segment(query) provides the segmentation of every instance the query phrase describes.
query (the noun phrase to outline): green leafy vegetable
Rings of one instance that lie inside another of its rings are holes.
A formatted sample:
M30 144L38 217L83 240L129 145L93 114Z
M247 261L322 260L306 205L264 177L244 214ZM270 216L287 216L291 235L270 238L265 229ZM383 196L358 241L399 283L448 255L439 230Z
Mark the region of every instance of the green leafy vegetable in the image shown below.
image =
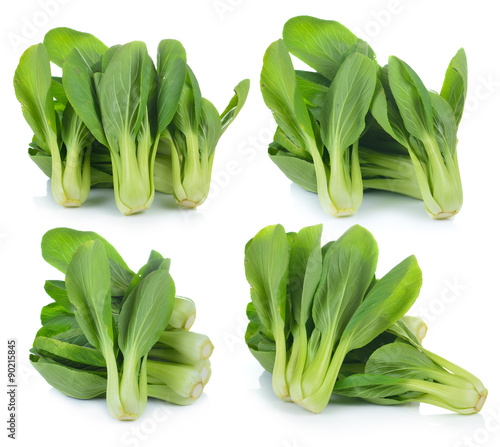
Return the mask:
M360 40L338 23L306 17L298 17L287 22L283 33L284 39L273 43L266 52L261 78L261 89L266 104L273 112L279 128L276 143L270 151L271 157L288 176L308 190L317 191L322 206L330 215L343 216L355 213L361 204L363 188L359 159L359 140L365 128L365 121L375 89L377 77L377 68L372 51L364 52ZM288 50L320 72L322 76L317 73L295 71ZM307 166L312 162L314 169Z
M48 262L66 274L65 281L46 281L45 290L54 302L44 307L41 314L42 327L36 335L30 358L33 365L48 383L69 396L84 399L105 395L110 413L119 420L134 420L144 412L148 395L180 405L192 404L201 394L211 375L210 358L214 347L206 335L189 332L196 315L195 303L187 298L175 296L175 285L169 273L170 261L153 250L148 261L136 274L130 271L118 252L103 238L96 233L79 231L66 228L57 228L45 233L42 242L42 255Z
M125 420L134 419L138 416L134 413L130 413L120 400L120 384L114 342L114 326L111 308L111 298L109 264L103 243L99 241L88 241L77 248L68 267L65 280L69 299L75 308L75 317L78 324L90 344L100 351L106 361L107 379L107 387L106 392L108 409L115 418Z
M215 148L220 138L242 109L248 95L249 80L242 81L235 88L235 95L220 116L212 104L202 96L194 73L187 67L185 50L180 42L168 38L158 44L156 66L148 54L145 44L137 41L109 47L92 35L61 26L49 31L41 44L29 48L21 58L14 80L16 94L23 107L23 113L34 134L28 150L30 157L51 180L54 199L65 206L79 206L87 199L91 187L113 187L117 206L123 214L135 214L150 207L154 199L154 190L173 195L181 206L194 207L204 202L208 194ZM50 61L62 68L62 78L51 76Z
M462 204L462 189L456 151L458 125L463 114L467 90L467 62L464 50L460 49L450 63L440 95L426 89L419 77L408 65L394 56L390 56L388 65L381 67L375 62L375 53L367 43L358 38L340 23L306 16L291 18L284 26L283 39L272 44L265 53L261 81L262 95L267 106L272 110L278 126L273 142L269 145L269 156L290 180L307 190L318 194L321 205L327 213L338 216L351 215L359 209L365 189L378 189L403 194L423 201L429 214L436 219L448 218L458 213ZM289 53L306 63L314 71L294 70Z
M306 227L296 233L286 233L281 225L265 227L248 242L245 251L245 268L252 300L247 307L248 324L245 339L250 351L263 367L272 374L275 394L283 400L290 400L315 413L322 411L330 400L332 393L363 398L375 403L392 404L414 401L430 403L461 413L479 412L488 392L478 379L466 371L423 348L421 343L428 326L419 318L405 315L419 294L422 282L422 274L414 255L405 259L380 279L375 278L378 253L377 245L372 235L361 226L353 226L337 240L321 246L322 226Z
M435 218L446 218L458 213L462 204L462 189L456 151L457 141L457 119L451 106L444 98L433 92L427 90L418 76L408 65L392 55L387 68L388 85L379 84L379 89L371 109L373 115L380 125L388 133L408 150L415 169L416 177L427 211ZM390 88L390 95L386 92Z
M69 104L61 104L54 99L57 93L53 91L55 85L59 84L52 79L48 52L42 44L37 44L27 49L21 58L14 77L14 85L17 98L22 105L23 114L34 133L34 140L37 150L31 155L38 160L43 160L44 167L51 178L52 195L55 201L64 206L71 207L79 206L85 202L89 194L91 178L90 155L91 151L92 137L88 129Z
M178 204L187 208L195 208L206 200L209 191L213 161L217 144L221 136L236 117L245 103L249 89L249 80L242 81L234 88L235 94L221 116L210 101L202 97L198 82L192 70L188 67L186 79L180 98L178 107L172 123L162 134L161 139L159 156L163 158L157 159L157 165L160 170L158 175L160 191L167 193L173 193L175 199ZM170 175L171 168L171 183L166 180Z
M432 354L427 351L403 342L396 342L385 345L376 350L367 361L364 374L355 374L338 381L335 386L334 393L354 397L360 397L375 403L389 405L415 401L435 405L462 414L472 414L480 411L487 397L487 391L477 378Z

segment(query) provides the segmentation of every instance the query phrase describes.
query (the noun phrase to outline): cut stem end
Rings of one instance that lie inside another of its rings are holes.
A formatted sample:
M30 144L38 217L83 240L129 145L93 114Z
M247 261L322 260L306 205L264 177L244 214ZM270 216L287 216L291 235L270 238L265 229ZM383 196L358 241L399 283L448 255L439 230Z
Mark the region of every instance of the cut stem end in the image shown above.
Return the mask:
M196 384L192 391L190 395L193 399L198 399L201 395L203 391L203 384L204 383L200 382Z
M128 210L122 214L126 215L132 215L137 214L147 209L147 207L145 206L141 206L136 208Z
M347 209L339 209L335 212L334 216L339 217L345 217L350 216L356 213L356 211L351 208Z
M446 219L451 217L457 214L458 213L458 209L457 211L449 212L441 212L437 214L432 216L435 219Z
M66 201L61 203L62 206L69 208L74 208L79 207L83 204L79 201L75 200L68 200Z
M201 203L189 200L190 199L184 199L182 200L177 202L178 205L189 209L193 209L199 206Z
M481 411L482 407L483 407L487 397L487 390L480 395L480 396L474 408L477 412Z

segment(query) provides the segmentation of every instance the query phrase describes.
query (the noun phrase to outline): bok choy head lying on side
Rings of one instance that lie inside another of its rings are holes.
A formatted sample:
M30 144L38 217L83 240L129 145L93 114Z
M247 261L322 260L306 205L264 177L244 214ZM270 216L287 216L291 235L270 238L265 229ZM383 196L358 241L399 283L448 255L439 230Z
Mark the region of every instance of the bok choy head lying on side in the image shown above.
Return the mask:
M110 413L120 420L135 420L144 410L148 396L180 405L189 405L199 398L210 377L211 371L209 358L214 348L207 336L189 331L194 322L196 311L192 300L175 296L175 286L169 273L170 259L163 258L159 253L152 251L148 261L137 273L132 272L112 245L96 233L79 231L66 228L56 228L46 233L42 240L42 254L45 260L65 274L65 281L46 281L45 291L55 301L43 307L41 314L42 327L37 333L30 357L32 364L48 383L66 395L80 399L87 399L105 395Z
M343 378L335 384L334 394L360 398L380 405L393 405L408 402L420 402L430 404L462 414L471 414L479 412L485 403L488 392L480 380L466 370L422 347L422 341L411 327L411 322L403 319L388 329L386 336L378 345L373 345L364 354L365 358L360 369L362 374L352 374L347 367Z

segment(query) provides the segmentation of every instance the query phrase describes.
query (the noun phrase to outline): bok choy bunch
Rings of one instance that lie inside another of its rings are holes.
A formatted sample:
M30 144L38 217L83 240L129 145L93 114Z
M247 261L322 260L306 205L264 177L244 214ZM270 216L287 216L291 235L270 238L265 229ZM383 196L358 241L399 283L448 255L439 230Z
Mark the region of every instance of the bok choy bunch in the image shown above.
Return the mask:
M401 403L414 400L433 404L464 414L480 411L487 394L486 389L476 377L422 347L421 340L426 332L426 326L418 319L404 316L418 296L422 282L422 274L414 256L405 259L380 279L375 277L378 255L378 247L372 235L360 226L353 226L336 241L321 245L322 226L306 227L296 233L287 233L280 224L265 228L249 241L245 250L245 271L250 287L251 301L247 309L249 322L245 338L251 352L267 371L272 372L273 391L281 399L294 402L315 413L322 411L329 402L333 393L365 398L380 404Z
M271 159L288 175L303 177L306 172L305 165L311 164L306 173L314 174L315 181L311 178L307 181L314 185L323 209L329 214L337 216L351 215L357 211L362 202L363 186L359 158L359 140L366 127L365 122L376 86L378 66L371 48L339 23L303 17L290 20L285 26L282 40L275 41L266 51L261 78L261 89L265 103L272 111L278 126L275 143L270 150ZM316 72L295 71L289 52L314 68ZM316 34L323 38L314 39Z
M170 39L161 41L158 46L155 65L142 41L108 47L92 35L67 28L55 28L47 33L42 44L29 48L21 58L14 80L16 94L23 107L23 113L35 135L29 149L30 156L51 180L52 192L56 201L66 206L79 206L87 199L91 187L113 187L117 206L124 215L134 214L151 207L155 191L172 194L181 206L195 207L204 201L209 191L215 148L221 136L236 117L245 103L249 88L249 80L245 80L236 86L234 96L221 116L209 101L202 97L196 78L186 62L186 53L180 42ZM62 69L62 77L51 77L50 61Z
M45 260L66 275L64 281L47 281L44 288L54 302L44 307L41 313L42 327L37 333L30 358L32 364L48 383L63 393L75 398L86 399L105 395L109 412L116 418L122 420L135 420L143 413L149 396L180 405L190 405L200 396L211 375L210 360L213 346L207 336L189 331L195 320L196 310L192 300L175 295L175 285L169 273L170 261L153 250L147 263L136 273L132 272L115 249L97 233L58 228L46 233L42 241L42 254Z
M462 205L462 189L456 151L458 125L462 117L467 90L467 63L464 49L459 50L449 65L440 94L428 90L414 71L405 63L394 56L390 56L388 65L381 67L375 60L375 54L367 43L358 38L338 22L301 16L290 19L284 26L283 39L271 45L265 54L261 80L261 89L265 103L273 112L278 128L269 149L270 158L291 180L306 190L317 193L323 208L330 214L338 216L353 214L360 207L364 189L378 189L395 192L422 200L428 213L436 219L448 218L458 213ZM294 70L290 54L307 64L313 71Z

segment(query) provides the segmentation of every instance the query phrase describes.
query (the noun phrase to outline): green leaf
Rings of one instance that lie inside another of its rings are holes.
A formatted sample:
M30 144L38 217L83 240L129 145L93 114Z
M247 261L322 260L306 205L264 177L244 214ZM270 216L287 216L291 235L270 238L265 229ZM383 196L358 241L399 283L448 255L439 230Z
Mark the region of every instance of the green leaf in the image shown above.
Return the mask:
M320 330L322 335L327 338L332 337L333 341L338 340L345 327L352 324L353 317L374 277L378 258L378 249L376 241L368 231L359 225L355 225L348 230L335 242L331 245L324 257L322 274L314 304L312 313L316 328Z
M468 80L468 66L465 51L462 47L452 59L446 72L440 95L449 103L455 115L457 126L460 122L463 114L467 94Z
M274 136L274 140L270 147L274 143L283 148L292 154L297 157L301 157L301 154L307 154L306 161L312 161L311 156L306 150L305 146L299 146L292 141L283 131L279 126L278 126ZM322 146L317 148L319 153L322 156ZM316 129L318 129L319 134L319 127L315 127L316 123L311 122Z
M170 259L164 257L159 253L153 250L152 250L149 257L148 262L137 272L129 283L128 287L124 296L127 297L146 276L155 271L160 269L168 272L170 268Z
M86 365L101 367L106 367L106 363L100 351L93 348L82 346L61 341L56 339L44 337L36 337L36 348L41 351L45 351L68 360Z
M34 133L38 141L49 154L59 150L57 139L57 126L52 89L52 81L49 58L46 49L41 43L28 48L22 55L14 76L14 86L17 99L22 105L22 111L24 116Z
M250 87L250 79L245 79L238 84L234 89L235 94L224 111L222 113L220 116L222 127L222 133L224 133L229 126L235 119L243 107L246 101Z
M111 244L95 232L87 231L81 231L63 227L52 229L45 233L42 239L42 256L48 263L64 273L65 273L75 250L85 242L96 240L101 240L104 244L107 256L115 261L124 267L127 267L125 263L121 257Z
M131 353L139 358L145 356L155 343L168 324L173 308L175 293L175 285L167 270L156 270L145 277L125 300L120 313L118 325L119 336L118 340L120 348L125 355Z
M79 399L88 399L104 395L106 392L107 379L98 373L85 371L65 366L49 359L34 355L30 355L30 361L33 366L49 384L64 394Z
M42 171L46 176L50 178L52 173L52 157L40 148L29 147L28 152L31 159Z
M186 53L181 43L175 40L170 39L159 42L157 54L158 88L157 104L158 116L158 133L162 132L172 120L177 108L186 76Z
M432 114L432 107L430 98L427 90L418 75L413 71L409 65L392 55L389 59L388 69L390 88L406 128L411 135L420 140L425 140L433 133Z
M358 140L365 127L365 118L368 111L374 94L377 77L377 65L371 60L357 52L347 57L339 69L327 94L321 117L321 133L322 139L334 160L333 151L344 151Z
M199 143L200 151L206 151L206 156L211 157L214 153L218 142L223 132L221 125L221 120L218 112L214 105L209 101L203 97L202 102L202 112L199 124Z
M173 309L175 294L175 285L168 271L160 269L151 273L141 280L126 299L122 306L118 321L118 344L123 354L123 369L120 387L120 401L127 412L139 416L145 409L147 398L147 373L146 366L147 354L157 341L161 333L167 326Z
M51 336L60 333L77 328L78 324L75 318L73 311L69 311L64 307L56 303L52 303L42 308L40 319L41 317L42 326L50 332Z
M112 175L109 174L93 167L91 169L91 187L98 188L113 188L113 180Z
M261 75L261 90L265 103L273 112L275 120L283 131L295 144L300 152L296 154L304 158L312 158L305 148L307 139L314 140L315 135L305 103L298 86L295 73L290 56L282 39L278 40L269 46L264 57L264 63Z
M63 342L86 347L91 347L90 343L89 343L80 327L76 327L78 328L71 329L67 331L56 334L50 337L55 340L63 341Z
M63 67L63 82L66 93L69 100L74 109L93 135L102 145L108 145L101 121L101 113L97 99L94 82L93 73L91 68L77 49L73 49L68 56Z
M63 113L61 134L63 142L65 143L67 151L66 160L71 157L69 152L77 149L84 150L92 143L93 137L81 119L70 104L67 104ZM77 157L77 159L83 159L83 154ZM68 165L65 166L68 170Z
M266 340L259 331L260 324L252 322L249 322L245 335L245 340L249 349L252 354L259 362L264 369L272 374L274 368L276 353L275 348L275 344ZM261 350L264 344L265 345L270 348L274 347L274 349L266 350Z
M64 281L54 280L47 280L45 283L44 288L47 294L59 305L65 309L69 312L73 313L73 307L68 298L66 289Z
M259 318L270 335L279 320L284 324L286 309L286 283L288 270L289 248L285 229L280 225L266 227L255 236L246 251L245 260L245 267L246 277L251 286L251 297Z
M348 323L341 338L348 341L349 350L360 348L368 343L381 333L388 329L400 319L410 308L418 296L422 283L422 273L414 256L410 256L395 267L373 286L360 306Z
M60 67L63 67L64 63L71 52L73 48L77 48L87 63L91 66L99 61L103 53L107 50L107 46L94 36L92 34L80 32L66 27L59 27L51 30L45 35L43 44L46 48L51 61Z
M261 322L261 329L266 337L276 342L276 353L272 379L274 393L282 399L287 399L290 395L285 375L286 371L287 353L285 330L286 326L286 319L289 314L287 307L287 288L289 249L289 238L281 224L264 228L247 245L245 251L245 269L246 277L251 287L251 298Z
M331 80L325 77L317 72L313 72L301 70L295 70L298 82L302 81L306 81L311 84L316 84L320 86L319 91L321 90L321 87L326 87L325 93L331 85Z
M101 73L103 73L106 71L109 64L118 50L120 49L122 45L117 44L109 48L102 56L101 61L101 65L99 70L96 70Z
M440 376L439 371L440 367L437 365L422 352L412 346L405 343L392 343L381 347L372 354L366 365L365 372L368 374L382 375L401 378L425 380L438 380Z
M102 351L108 346L113 344L114 325L111 310L111 297L109 264L104 242L97 240L91 240L80 245L74 253L67 269L65 281L69 299L75 308L75 316L79 325L89 342L96 348Z
M288 178L302 188L311 192L317 193L317 186L316 175L314 165L312 162L295 156L295 155L281 149L279 145L274 145L274 144L269 147L268 153L271 159Z
M62 79L61 77L54 77L53 75L52 80L52 93L56 102L60 104L61 106L65 106L67 104L68 100L63 86Z
M454 157L458 141L457 136L458 131L456 119L452 109L447 101L435 92L429 92L433 111L433 117L434 131L438 145L442 154L449 154L449 156Z
M196 77L190 67L187 65L187 76L182 91L177 110L177 112L174 117L174 125L185 135L192 133L196 134L201 116L202 110L202 98L200 88Z
M323 227L322 224L310 227L306 227L300 230L291 246L289 263L288 282L292 313L296 322L301 325L305 325L310 315L313 299L321 277L322 269L321 236Z
M112 245L99 235L93 232L80 231L67 228L54 228L46 233L42 239L42 255L46 262L58 269L63 273L66 273L68 265L76 249L85 242L95 240L103 241L109 261L109 266L111 274L111 291L113 296L123 296L129 285L134 275L130 270L119 254Z
M325 102L326 96L329 90L330 84L326 86L317 82L314 75L318 73L301 72L297 72L297 84L309 110L310 110L316 119L319 120L321 116L321 110Z
M411 389L400 379L381 375L365 374L355 374L337 381L334 390L334 394L352 397L362 398L374 403L380 404L391 405L400 404L418 397L422 393L411 393Z
M163 193L173 195L173 186L172 163L172 159L171 155L165 155L158 153L155 159L154 174L154 179L155 191ZM160 150L161 140L160 139L160 144L158 147Z
M120 47L115 53L101 78L98 93L99 102L101 110L103 127L111 150L117 150L124 138L137 138L145 114L151 92L154 87L156 76L153 63L147 52L146 45L142 42L131 42Z
M333 79L338 69L348 55L357 50L373 55L373 51L367 52L368 45L359 39L345 27L336 21L323 20L307 16L300 16L290 19L285 25L283 31L283 38L290 53L306 63L328 79Z
M388 96L382 83L378 80L370 110L373 116L381 127L398 142L406 148L410 148L410 135L406 129L403 120L395 103Z

